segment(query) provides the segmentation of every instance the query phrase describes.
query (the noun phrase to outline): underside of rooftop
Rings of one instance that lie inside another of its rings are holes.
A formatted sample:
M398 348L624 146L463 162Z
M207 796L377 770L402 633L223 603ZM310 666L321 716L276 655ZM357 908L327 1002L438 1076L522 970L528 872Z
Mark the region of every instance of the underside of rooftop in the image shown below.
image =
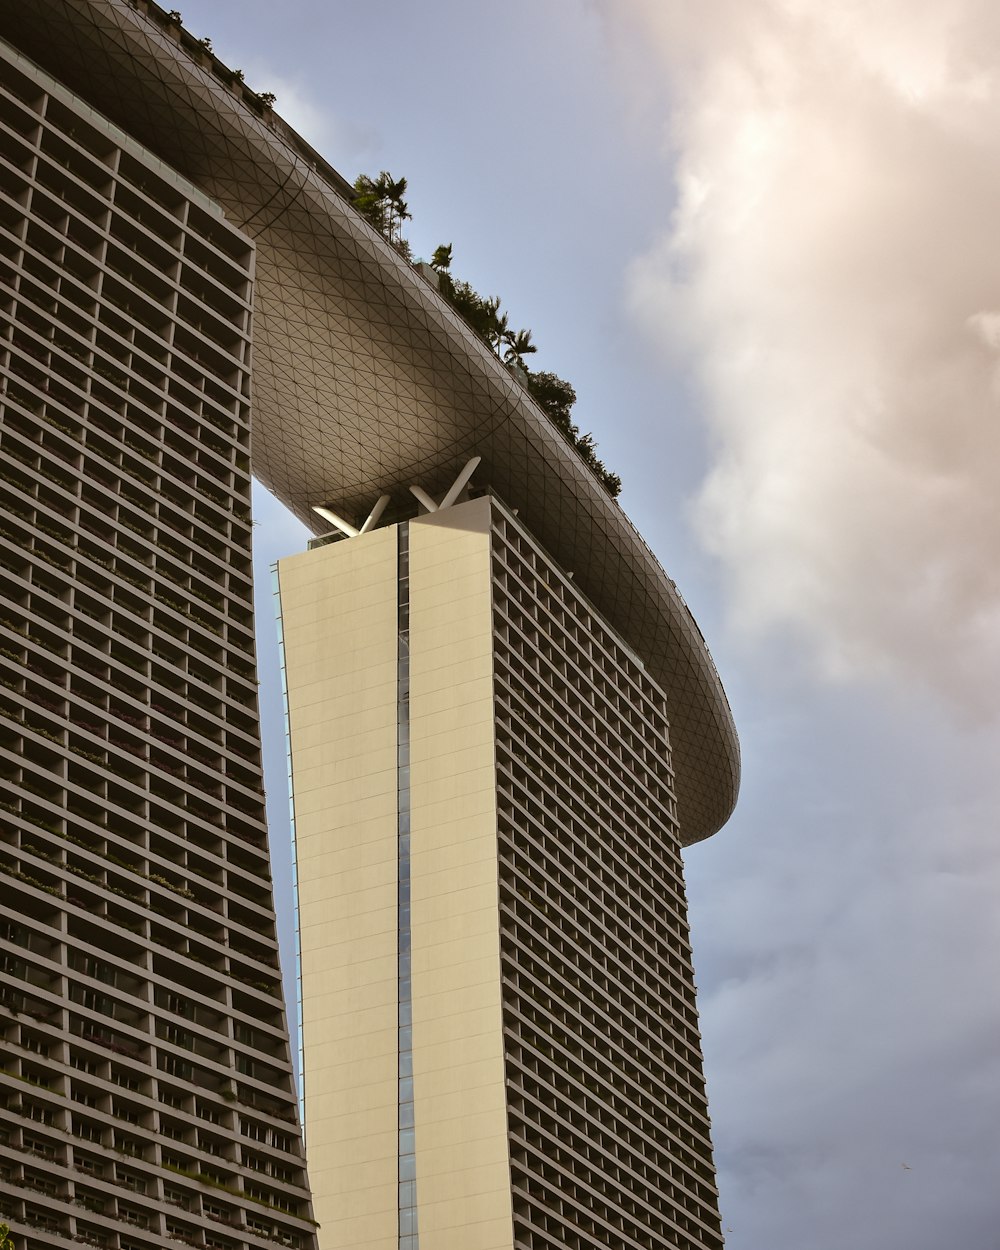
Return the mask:
M32 0L7 9L0 34L214 200L256 243L253 351L253 467L255 475L315 531L330 528L311 508L322 503L359 526L383 493L402 505L412 481L440 499L466 461L480 456L474 483L501 496L642 659L667 695L682 841L695 842L718 830L733 810L739 785L739 747L728 703L705 643L682 598L626 517L523 388L427 281L353 210L350 185L170 14L147 0Z

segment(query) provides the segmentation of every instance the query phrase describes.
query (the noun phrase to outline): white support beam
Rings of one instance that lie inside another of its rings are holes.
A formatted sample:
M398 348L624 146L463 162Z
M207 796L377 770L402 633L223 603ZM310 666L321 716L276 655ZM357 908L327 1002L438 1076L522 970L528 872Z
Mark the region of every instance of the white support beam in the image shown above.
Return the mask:
M324 506L313 505L312 510L328 521L338 530L349 537L357 537L360 531L357 528L340 516Z
M442 500L438 508L443 509L451 506L455 503L462 491L469 481L481 461L481 456L476 456L469 460L459 474L455 481Z
M390 494L383 494L377 501L360 529L356 527L341 516L325 506L313 505L312 510L328 521L341 533L351 538L367 533L375 526L391 500Z
M433 500L421 487L410 484L409 490L423 507L430 513L438 511L438 506Z
M391 499L390 494L384 494L378 500L372 509L368 517L362 525L359 532L360 534L364 534L370 531L377 523Z
M440 504L436 504L432 498L419 486L411 484L408 489L426 510L431 513L450 507L455 503L471 478L481 461L481 456L476 456L468 461L442 499Z

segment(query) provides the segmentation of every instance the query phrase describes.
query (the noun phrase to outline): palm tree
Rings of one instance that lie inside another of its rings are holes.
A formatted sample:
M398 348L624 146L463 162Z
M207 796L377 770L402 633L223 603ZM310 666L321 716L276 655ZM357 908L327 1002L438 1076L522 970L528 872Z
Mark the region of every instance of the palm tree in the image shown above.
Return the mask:
M407 189L407 178L393 180L388 171L382 171L379 176L378 184L382 192L386 207L386 235L390 243L398 246L402 241L401 229L403 221L412 218L403 197Z
M435 250L430 261L432 268L440 271L449 271L452 259L453 245L450 243L446 245L439 245Z
M494 300L487 300L487 306L491 315L486 334L486 341L498 357L501 352L501 346L507 339L510 333L507 312L499 313L499 299Z
M534 354L537 350L536 346L531 342L531 330L520 330L516 332L508 332L505 339L507 345L503 355L504 362L510 367L526 370L524 359L526 355Z
M369 175L360 175L354 182L354 206L396 249L409 258L409 246L402 236L402 222L412 218L404 197L407 187L407 178L393 179L388 171L382 170L374 181Z

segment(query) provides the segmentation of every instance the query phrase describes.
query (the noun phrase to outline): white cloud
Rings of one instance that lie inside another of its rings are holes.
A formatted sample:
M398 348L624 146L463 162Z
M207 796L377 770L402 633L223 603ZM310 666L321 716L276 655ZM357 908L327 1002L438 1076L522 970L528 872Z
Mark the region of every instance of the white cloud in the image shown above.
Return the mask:
M1000 418L998 403L1000 252L996 242L1000 187L1000 80L988 54L1000 37L1000 9L970 1L824 5L815 0L726 0L700 5L631 0L630 9L659 44L673 99L670 138L679 178L676 210L658 245L632 267L631 290L636 314L668 351L682 353L700 376L715 447L714 463L696 507L698 530L728 571L735 621L747 632L791 628L808 641L825 672L837 677L889 672L928 682L976 713L990 710L999 678Z

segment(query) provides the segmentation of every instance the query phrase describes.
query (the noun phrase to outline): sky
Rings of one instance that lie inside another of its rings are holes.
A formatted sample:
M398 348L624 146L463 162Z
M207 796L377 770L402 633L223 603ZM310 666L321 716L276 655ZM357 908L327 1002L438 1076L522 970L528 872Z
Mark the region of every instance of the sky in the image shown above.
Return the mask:
M571 380L579 395L575 416L625 483L620 501L684 593L708 640L730 697L743 748L744 784L736 813L721 833L685 853L708 1085L727 1247L736 1250L934 1250L997 1247L996 1137L1000 1116L1000 878L997 690L1000 686L1000 253L995 239L1000 201L1000 8L971 0L839 0L512 0L500 7L463 2L187 0L184 24L245 77L348 178L385 169L408 179L413 253L453 243L453 271L485 294L500 295L514 325L533 329L539 366ZM303 546L302 529L260 490L255 531L269 807L287 943L286 796L268 565Z

